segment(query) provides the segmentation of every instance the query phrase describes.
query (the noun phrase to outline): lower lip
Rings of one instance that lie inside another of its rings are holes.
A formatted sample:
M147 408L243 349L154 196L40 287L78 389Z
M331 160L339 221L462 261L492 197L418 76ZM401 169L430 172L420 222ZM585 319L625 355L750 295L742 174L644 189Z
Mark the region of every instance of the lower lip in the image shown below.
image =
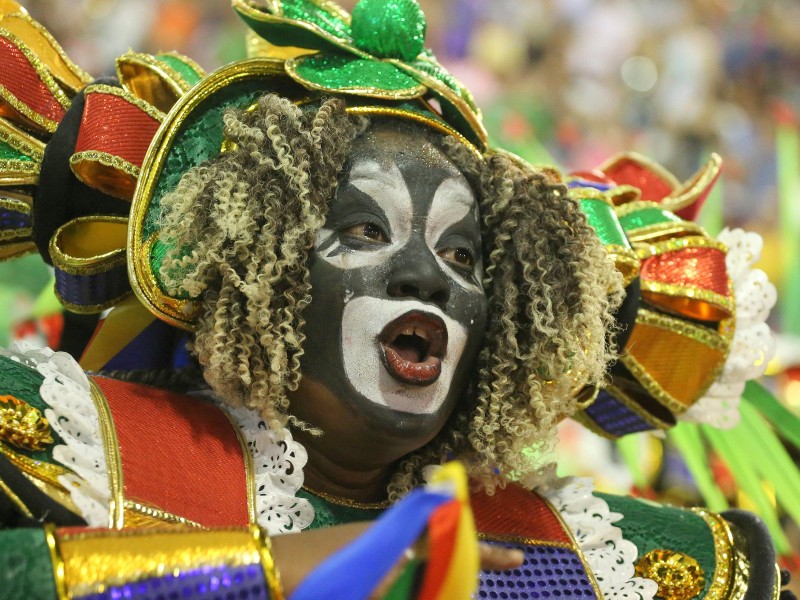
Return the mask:
M441 374L442 366L441 359L437 357L431 356L427 357L423 362L412 362L405 359L400 356L391 348L382 345L384 363L389 373L392 377L405 384L422 386L429 385L435 382Z

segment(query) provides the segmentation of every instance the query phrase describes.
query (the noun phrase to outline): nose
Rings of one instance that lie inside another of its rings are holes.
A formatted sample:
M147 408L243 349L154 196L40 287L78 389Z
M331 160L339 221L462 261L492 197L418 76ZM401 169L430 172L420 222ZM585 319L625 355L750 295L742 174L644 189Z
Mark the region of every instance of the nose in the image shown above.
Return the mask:
M450 297L450 282L438 263L435 256L427 246L420 248L412 242L404 250L397 254L392 262L392 269L388 282L387 290L390 297L400 298L405 297L416 298L424 302L431 302L444 309Z

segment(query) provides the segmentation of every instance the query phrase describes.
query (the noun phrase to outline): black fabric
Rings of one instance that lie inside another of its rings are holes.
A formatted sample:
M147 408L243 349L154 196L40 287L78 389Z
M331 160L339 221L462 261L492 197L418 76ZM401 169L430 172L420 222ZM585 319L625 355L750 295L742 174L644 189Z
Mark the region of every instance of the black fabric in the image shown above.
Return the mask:
M49 252L49 242L57 228L76 217L101 214L127 216L130 209L130 203L105 194L86 185L75 176L70 167L69 160L74 152L85 104L82 90L73 99L70 107L45 149L38 186L34 194L33 210L34 230L34 240L41 255L48 264L52 264ZM119 87L118 81L114 78L102 78L93 82Z
M624 349L633 330L640 303L640 280L638 277L629 283L625 290L625 297L622 303L614 314L615 323L617 331L613 341L618 352L620 352Z
M23 514L16 504L5 492L0 486L0 528L41 526L45 522L63 526L77 526L86 525L86 521L82 518L54 500L40 490L2 454L0 454L0 479L7 488L11 490L33 515L33 519Z
M63 314L64 323L57 349L68 353L78 361L94 333L99 321L100 313L87 315L75 313L65 310Z
M756 516L748 511L733 509L721 513L724 518L737 527L747 540L747 547L745 549L750 566L748 589L743 600L769 600L773 598L776 570L776 555L773 543L768 530L762 521Z

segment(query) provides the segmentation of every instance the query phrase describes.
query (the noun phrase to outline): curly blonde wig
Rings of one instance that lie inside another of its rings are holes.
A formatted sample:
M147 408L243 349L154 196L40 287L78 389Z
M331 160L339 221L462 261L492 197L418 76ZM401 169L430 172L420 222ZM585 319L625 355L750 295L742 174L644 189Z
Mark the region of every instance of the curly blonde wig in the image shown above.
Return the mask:
M217 159L187 172L175 190L163 198L162 235L173 249L192 247L188 254L175 250L165 258L161 272L170 292L202 297L203 312L192 345L211 388L226 402L258 409L274 427L292 418L287 392L298 387L303 340L303 309L312 298L307 265L316 232L325 221L327 207L355 138L369 125L364 119L348 115L341 99L325 100L316 110L302 109L277 96L267 95L251 110L225 113L225 134L233 147ZM437 136L438 144L471 182L479 196L489 320L476 374L446 426L430 443L400 460L388 489L394 499L422 481L422 468L451 455L464 461L471 475L489 490L512 478L533 485L554 442L556 423L576 410L575 391L601 382L611 357L606 336L613 326L612 312L622 297L622 281L578 205L551 176L503 153L493 153L481 160L453 139Z

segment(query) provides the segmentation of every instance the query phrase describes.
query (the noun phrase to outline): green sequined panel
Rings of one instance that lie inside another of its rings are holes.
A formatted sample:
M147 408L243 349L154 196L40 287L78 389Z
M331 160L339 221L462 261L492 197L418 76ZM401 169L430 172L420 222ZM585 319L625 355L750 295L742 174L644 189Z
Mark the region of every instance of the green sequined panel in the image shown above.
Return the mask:
M0 530L0 600L51 600L57 597L51 562L44 531L39 529Z
M700 565L705 574L705 586L699 597L704 597L713 580L715 569L715 548L711 532L702 518L688 510L653 504L642 500L599 493L594 493L607 502L611 511L623 514L624 518L614 524L622 530L624 538L632 542L638 547L639 558L654 549L672 550L692 556Z
M0 160L17 160L30 162L34 159L16 150L11 146L4 142L0 141Z

